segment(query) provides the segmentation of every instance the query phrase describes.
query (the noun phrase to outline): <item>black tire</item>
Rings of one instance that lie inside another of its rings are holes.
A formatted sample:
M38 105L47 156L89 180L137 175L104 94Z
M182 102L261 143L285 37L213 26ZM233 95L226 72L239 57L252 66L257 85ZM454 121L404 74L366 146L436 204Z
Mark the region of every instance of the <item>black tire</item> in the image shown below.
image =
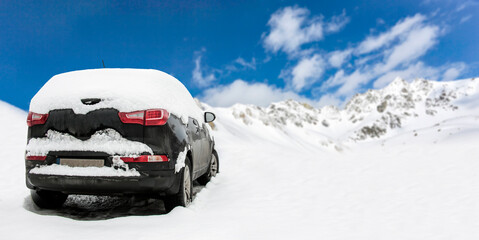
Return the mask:
M193 185L192 176L191 165L190 161L188 157L186 157L185 162L185 166L180 172L180 184L179 191L177 194L166 197L164 200L165 211L169 212L173 209L178 206L187 207L189 206L192 200L193 190Z
M213 151L211 161L210 159L210 164L206 173L199 177L197 180L201 185L206 185L211 179L211 178L215 177L218 172L219 174L219 160L216 151Z
M66 200L68 196L69 195L60 192L43 190L31 190L31 197L33 201L38 207L46 209L54 209L59 208L63 205Z

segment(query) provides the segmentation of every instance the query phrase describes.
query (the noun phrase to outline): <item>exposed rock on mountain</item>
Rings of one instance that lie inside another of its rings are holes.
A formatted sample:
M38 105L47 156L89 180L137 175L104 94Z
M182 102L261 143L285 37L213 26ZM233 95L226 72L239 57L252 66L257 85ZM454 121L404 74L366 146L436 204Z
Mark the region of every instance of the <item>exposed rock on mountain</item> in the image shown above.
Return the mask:
M245 125L261 125L282 130L286 128L297 128L319 132L331 139L342 142L347 141L357 141L378 138L405 127L409 122L414 120L429 121L431 116L438 121L451 113L462 109L467 111L468 105L479 103L479 82L476 78L447 82L441 82L418 79L410 83L400 78L397 78L384 89L370 90L361 94L357 94L350 99L341 110L333 106L328 106L318 109L308 104L290 100L274 103L265 108L251 105L236 104L224 111L230 111L233 117Z

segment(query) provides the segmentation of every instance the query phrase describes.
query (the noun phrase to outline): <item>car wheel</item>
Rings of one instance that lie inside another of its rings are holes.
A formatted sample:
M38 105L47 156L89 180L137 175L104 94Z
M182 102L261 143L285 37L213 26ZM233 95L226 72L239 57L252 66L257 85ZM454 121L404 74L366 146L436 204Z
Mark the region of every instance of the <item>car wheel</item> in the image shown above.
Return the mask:
M68 196L69 195L60 192L43 190L31 190L31 197L33 201L38 207L48 209L52 209L59 208L63 205L66 200Z
M180 179L181 179L179 192L176 194L168 197L164 199L165 211L169 212L177 206L187 207L191 204L193 192L193 183L192 178L191 165L188 157L186 157L185 162L185 167L181 171L180 175Z
M218 157L216 151L213 151L212 157L210 161L210 164L208 170L204 175L200 176L197 180L200 184L205 185L211 180L211 178L215 177L216 175L219 171L219 162Z

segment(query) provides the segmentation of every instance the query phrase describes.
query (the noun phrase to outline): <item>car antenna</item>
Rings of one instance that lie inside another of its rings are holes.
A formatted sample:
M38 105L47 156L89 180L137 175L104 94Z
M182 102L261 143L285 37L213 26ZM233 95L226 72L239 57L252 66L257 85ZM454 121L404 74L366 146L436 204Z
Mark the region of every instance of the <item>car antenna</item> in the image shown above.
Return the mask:
M102 60L103 68L105 68L105 65L103 59Z

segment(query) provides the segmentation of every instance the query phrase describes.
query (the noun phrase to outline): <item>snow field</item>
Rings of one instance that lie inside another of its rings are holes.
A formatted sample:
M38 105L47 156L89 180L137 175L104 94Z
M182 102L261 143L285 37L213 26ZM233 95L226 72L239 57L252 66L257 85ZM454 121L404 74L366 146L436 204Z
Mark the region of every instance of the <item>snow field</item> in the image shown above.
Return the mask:
M356 143L335 142L325 147L320 143L331 138L319 132L302 131L288 126L281 130L256 124L247 126L233 117L227 109L214 109L217 116L215 137L220 161L220 174L198 192L190 208L176 208L168 215L156 210L162 203L154 202L143 207L133 206L124 213L116 208L97 213L91 205L118 204L128 209L131 205L102 197L78 197L69 199L70 210L40 210L33 205L24 182L24 157L26 141L26 114L0 101L0 111L5 118L0 118L3 133L0 137L0 150L6 163L0 169L0 212L3 217L0 221L0 239L20 239L31 238L33 232L36 239L66 238L71 239L153 239L366 239L479 239L479 151L477 147L479 136L479 117L474 115L447 117L436 122L424 123L420 128L412 127L387 138ZM93 217L91 221L78 221L83 213ZM333 145L340 145L343 150L339 152ZM143 216L151 211L153 215Z

